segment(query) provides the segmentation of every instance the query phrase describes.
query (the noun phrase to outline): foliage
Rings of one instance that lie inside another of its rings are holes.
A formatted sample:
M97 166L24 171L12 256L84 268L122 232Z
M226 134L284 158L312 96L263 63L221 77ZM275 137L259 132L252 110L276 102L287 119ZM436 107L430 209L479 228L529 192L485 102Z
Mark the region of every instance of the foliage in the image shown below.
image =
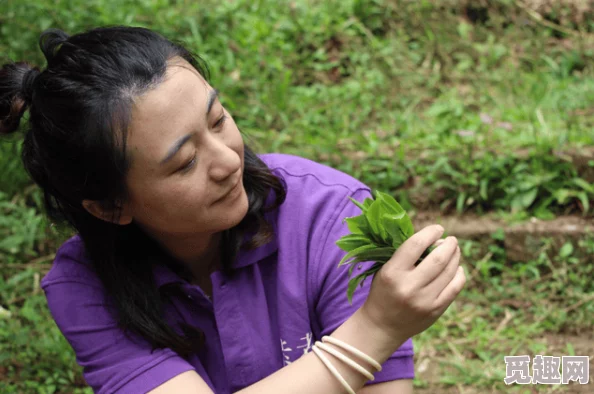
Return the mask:
M394 197L412 219L421 209L450 214L497 214L524 220L571 214L593 217L594 132L594 56L592 10L545 5L535 13L520 5L537 1L487 1L327 0L237 0L233 1L149 0L42 0L31 2L0 0L0 62L24 60L44 66L37 42L40 32L49 27L61 28L72 34L100 25L125 24L153 28L182 43L206 59L212 71L212 85L221 91L223 105L232 113L247 142L261 152L275 151L303 156L333 166ZM487 245L461 239L468 279L466 289L440 321L416 340L417 362L447 354L449 363L439 373L445 385L471 385L481 392L493 387L502 391L502 354L545 354L545 346L534 338L568 332L578 334L594 324L592 294L593 239L570 240L558 251L544 238L537 259L522 263L508 261L503 240L495 238ZM39 191L31 184L19 161L21 135L0 140L0 389L4 393L89 393L70 349L49 315L39 284L58 245L69 235L68 230L59 231L44 219ZM509 299L526 300L528 304L510 303ZM427 384L418 376L415 386Z
M350 304L357 285L362 285L366 277L373 275L387 262L398 248L410 237L414 234L414 229L410 218L394 198L387 194L376 190L376 199L367 198L361 203L349 197L350 200L362 210L362 214L354 217L344 218L351 233L340 238L335 244L348 253L341 260L337 266L350 265L349 272L350 277L356 264L369 261L376 261L373 266L349 281L347 295Z

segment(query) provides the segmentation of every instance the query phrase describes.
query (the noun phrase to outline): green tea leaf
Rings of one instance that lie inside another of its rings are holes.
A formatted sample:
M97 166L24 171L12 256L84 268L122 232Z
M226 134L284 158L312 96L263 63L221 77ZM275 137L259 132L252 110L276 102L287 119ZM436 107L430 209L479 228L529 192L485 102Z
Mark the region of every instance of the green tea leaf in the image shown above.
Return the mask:
M343 265L348 265L353 266L363 262L375 261L376 260L365 258L367 257L353 256L355 257L351 257L350 259L343 263ZM385 261L381 263L385 263Z
M381 263L375 263L368 271L368 272L375 273L380 270L383 266L385 264Z
M381 225L386 228L386 229L390 235L391 241L391 246L396 249L409 238L414 234L414 231L412 223L409 217L404 212L397 215L391 215L387 214L382 217Z
M369 245L364 245L355 249L352 250L345 255L341 260L338 266L340 267L340 266L344 265L344 262L349 259L356 256L360 253L366 250L376 249L375 248L377 247L375 245L367 244Z
M370 207L374 200L371 198L366 198L364 201L364 205L367 210Z
M394 214L398 214L402 213L406 214L405 210L398 203L393 197L388 194L378 191L376 193L377 197L376 197L378 201L381 201L383 206L384 206L386 211Z
M379 269L385 264L382 262L376 262L372 267L368 269L365 273L372 274L380 270ZM355 267L357 267L359 262L350 265L348 272L348 277L350 278ZM364 261L359 261L362 262Z
M347 295L349 303L350 304L352 305L352 297L358 285L360 284L362 288L364 279L368 276L366 273L362 273L364 274L359 275L352 279L348 282L348 286Z
M372 237L378 242L384 242L387 237L387 234L385 230L380 224L380 218L382 213L382 205L374 202L368 209L365 215L370 228L372 233Z
M349 279L352 275L352 273L354 269L357 265L358 264L352 263L354 264L350 264L348 271L348 277Z
M364 214L368 208L364 206L364 205L359 202L351 197L349 197L350 200L361 209Z
M352 276L355 266L361 262L376 261L373 266L349 281L347 292L348 299L352 304L352 296L358 285L362 283L367 276L374 275L392 256L399 246L414 234L414 228L410 219L406 212L394 198L386 193L375 191L375 200L367 197L362 204L349 196L350 200L362 210L362 215L346 218L345 220L351 233L340 238L336 243L339 247L348 253L340 260L339 266L350 264L348 272L349 278Z
M395 243L401 244L404 241L403 233L400 228L400 221L404 215L404 213L398 215L390 214L384 214L381 219L381 224L386 230L389 236L389 242L393 247Z
M351 260L350 260L343 264L344 265L349 265L352 267L358 265L359 263L372 261L364 257L354 256L356 257L352 257ZM352 269L349 269L349 273L351 270Z
M349 252L354 249L361 246L372 243L372 241L366 236L362 234L349 234L336 241L336 245L343 250Z
M359 284L362 288L364 281L368 276L372 276L380 270L384 263L376 263L369 269L363 273L350 280L348 284L347 295L350 304L352 305L352 297L356 288Z
M363 261L381 261L384 263L388 261L391 258L395 251L395 249L391 247L385 247L381 248L376 248L365 250L357 254L357 259L361 259Z
M363 215L353 217L349 217L345 219L348 228L350 232L354 234L358 234L367 235L369 232L369 225L365 216Z

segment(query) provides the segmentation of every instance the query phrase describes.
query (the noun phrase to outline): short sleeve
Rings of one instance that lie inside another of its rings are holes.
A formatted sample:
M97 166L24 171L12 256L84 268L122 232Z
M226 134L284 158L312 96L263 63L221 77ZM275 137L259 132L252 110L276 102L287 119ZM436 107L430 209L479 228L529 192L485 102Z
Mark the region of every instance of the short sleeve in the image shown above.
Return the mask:
M328 227L327 237L323 244L312 280L314 288L318 291L317 303L315 309L321 331L320 336L329 335L359 309L366 299L371 285L372 277L367 277L363 283L363 287L358 287L353 296L352 306L347 299L348 275L348 266L338 267L338 263L347 254L334 243L343 236L350 233L346 223L343 223L344 218L361 215L361 209L351 202L347 195L336 211ZM375 374L376 380L367 384L372 384L399 379L414 379L414 365L413 358L414 354L412 338L409 338L382 366L382 371ZM366 198L373 198L369 189L358 189L349 196L356 200L362 202ZM374 264L373 262L360 263L361 269L354 268L353 277L359 272L363 272Z
M52 268L64 272L74 272L74 275L45 278L42 286L45 292L49 309L58 327L75 352L77 361L82 366L85 380L97 394L116 393L135 394L148 392L181 373L196 368L169 349L158 349L152 352L150 344L142 339L131 335L126 336L116 323L110 312L111 306L107 304L103 288L96 277L92 278L84 270L90 273L89 269L69 257L59 253L55 263L61 266Z

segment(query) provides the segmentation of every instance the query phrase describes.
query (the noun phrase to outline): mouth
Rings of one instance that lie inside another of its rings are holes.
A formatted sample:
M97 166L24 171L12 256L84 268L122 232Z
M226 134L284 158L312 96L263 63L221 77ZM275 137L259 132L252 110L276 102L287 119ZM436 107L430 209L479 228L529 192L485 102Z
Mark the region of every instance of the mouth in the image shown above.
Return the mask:
M242 178L243 177L239 176L238 180L232 188L224 195L215 201L215 203L221 202L227 199L236 195L238 190L240 189Z

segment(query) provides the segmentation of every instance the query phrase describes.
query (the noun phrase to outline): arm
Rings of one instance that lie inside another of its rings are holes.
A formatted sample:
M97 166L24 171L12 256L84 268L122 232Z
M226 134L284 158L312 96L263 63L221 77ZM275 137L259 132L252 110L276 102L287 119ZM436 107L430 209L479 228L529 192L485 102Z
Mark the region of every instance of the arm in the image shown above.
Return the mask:
M119 393L133 394L146 392L180 374L190 371L198 376L195 371L195 367L169 349L159 349L152 351L151 345L135 335L125 336L110 313L110 306L103 301L103 290L98 286L77 282L57 282L45 287L48 305L56 323L76 354L78 364L82 366L84 378L96 394Z
M412 379L399 379L401 380L396 380L363 387L362 389L357 392L357 394L413 394L413 383Z
M276 394L280 392L287 394L344 394L345 390L327 368L314 353L310 352L291 364L283 368L266 378L238 392L240 394ZM376 360L381 363L388 359L392 354L407 338L395 340L387 337L381 332L375 331L361 312L358 311L333 332L332 336L340 339L366 353ZM193 370L179 375L150 392L150 394L212 394L212 392ZM325 354L343 377L357 393L367 381L365 377L329 354ZM371 387L365 390L378 390ZM378 387L388 387L381 385L374 385ZM370 393L382 393L376 391Z
M79 264L72 261L75 257L61 253L59 257L59 269L70 273L72 278L52 278L44 282L43 287L47 297L49 308L58 326L76 353L78 363L84 367L84 377L97 394L116 393L136 394L149 392L153 394L214 394L207 383L196 371L196 367L191 365L169 349L159 349L152 352L152 347L141 338L124 336L110 312L111 305L105 302L105 293L100 283L88 272ZM266 378L240 391L241 394L302 394L344 394L345 390L314 353L311 352ZM391 338L373 325L363 310L359 309L330 334L361 350L382 364L407 338ZM365 377L328 353L328 358L356 392L367 382Z
M76 362L82 366L85 380L96 394L119 393L133 394L145 393L163 383L187 371L201 371L202 365L198 362L191 364L169 349L153 349L151 345L141 338L133 334L125 335L115 319L113 304L99 280L86 262L82 242L74 239L64 244L58 252L51 271L42 280L41 285L46 295L48 307L58 327L76 354Z

